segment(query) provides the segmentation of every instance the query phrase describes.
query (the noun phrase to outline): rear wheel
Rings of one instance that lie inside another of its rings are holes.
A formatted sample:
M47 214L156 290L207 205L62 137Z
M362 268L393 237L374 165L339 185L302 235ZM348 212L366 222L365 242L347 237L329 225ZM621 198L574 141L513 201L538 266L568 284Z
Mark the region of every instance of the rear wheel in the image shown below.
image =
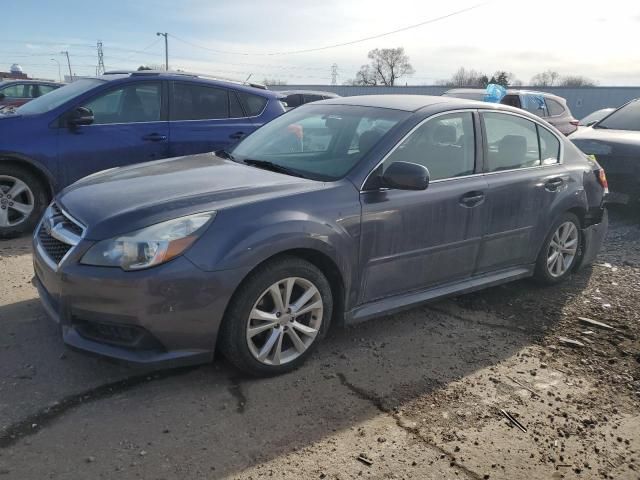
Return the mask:
M581 251L582 234L579 220L573 213L565 213L560 219L555 222L546 238L537 260L535 274L535 278L543 283L550 284L556 284L561 282L571 273L578 262Z
M253 375L262 376L276 375L290 371L300 366L327 332L332 314L333 302L330 285L322 272L309 262L293 257L281 257L260 267L239 288L226 313L220 334L219 346L226 358L240 369Z
M48 197L45 187L37 176L24 167L13 165L0 165L0 238L10 238L32 231L48 202Z

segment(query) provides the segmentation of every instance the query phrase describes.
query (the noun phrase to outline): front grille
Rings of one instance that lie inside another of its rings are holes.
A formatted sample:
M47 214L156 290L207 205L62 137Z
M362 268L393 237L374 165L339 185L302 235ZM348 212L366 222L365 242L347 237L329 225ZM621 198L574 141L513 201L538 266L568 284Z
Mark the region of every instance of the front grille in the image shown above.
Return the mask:
M49 257L58 265L69 251L70 251L73 246L62 242L48 234L45 230L44 226L41 226L38 232L38 240L40 245Z
M84 233L84 229L61 210L57 204L52 203L47 210L43 219L38 228L36 233L37 241L39 245L52 262L58 265L73 248L77 244Z

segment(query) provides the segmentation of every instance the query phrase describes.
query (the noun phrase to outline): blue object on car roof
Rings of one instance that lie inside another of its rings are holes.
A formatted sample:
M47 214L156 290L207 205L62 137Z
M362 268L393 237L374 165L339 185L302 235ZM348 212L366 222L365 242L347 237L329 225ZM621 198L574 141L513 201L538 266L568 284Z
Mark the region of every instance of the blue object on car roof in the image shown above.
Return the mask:
M484 98L484 102L499 103L506 94L507 93L506 89L502 86L497 84L489 84L486 89L486 92Z

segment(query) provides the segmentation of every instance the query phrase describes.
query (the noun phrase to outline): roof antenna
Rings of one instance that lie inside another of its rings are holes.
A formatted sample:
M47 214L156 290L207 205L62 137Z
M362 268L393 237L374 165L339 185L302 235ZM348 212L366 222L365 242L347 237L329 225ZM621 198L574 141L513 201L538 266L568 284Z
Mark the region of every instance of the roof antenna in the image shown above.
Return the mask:
M252 76L252 73L250 74L249 75L244 82L244 84L247 84L249 80Z

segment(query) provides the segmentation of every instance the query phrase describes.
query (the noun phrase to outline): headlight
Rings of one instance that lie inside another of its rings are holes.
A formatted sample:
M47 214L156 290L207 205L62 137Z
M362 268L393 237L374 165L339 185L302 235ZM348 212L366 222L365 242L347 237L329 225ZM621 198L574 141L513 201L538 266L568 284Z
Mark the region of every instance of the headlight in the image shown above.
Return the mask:
M98 266L120 267L124 270L140 270L164 263L181 254L192 245L204 230L205 226L215 217L215 212L207 212L178 218L144 228L119 237L100 241L89 249L81 260L82 264Z

